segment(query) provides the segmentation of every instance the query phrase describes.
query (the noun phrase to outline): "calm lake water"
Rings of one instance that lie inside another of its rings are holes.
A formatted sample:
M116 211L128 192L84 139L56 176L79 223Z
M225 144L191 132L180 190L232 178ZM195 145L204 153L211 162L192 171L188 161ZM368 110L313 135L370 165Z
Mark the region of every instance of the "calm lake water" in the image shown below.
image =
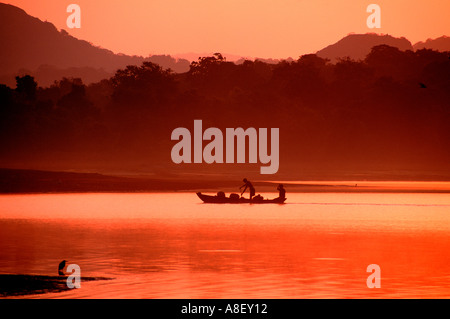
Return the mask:
M98 276L115 278L107 281L82 282L81 288L65 292L26 296L26 298L446 298L450 297L450 194L373 194L327 193L289 194L286 205L222 205L202 204L194 193L168 193L162 194L72 194L0 195L0 274L23 274L56 275L59 262L64 259L80 266L82 276ZM381 288L368 289L366 267L375 263L381 267ZM275 193L263 195L275 198Z

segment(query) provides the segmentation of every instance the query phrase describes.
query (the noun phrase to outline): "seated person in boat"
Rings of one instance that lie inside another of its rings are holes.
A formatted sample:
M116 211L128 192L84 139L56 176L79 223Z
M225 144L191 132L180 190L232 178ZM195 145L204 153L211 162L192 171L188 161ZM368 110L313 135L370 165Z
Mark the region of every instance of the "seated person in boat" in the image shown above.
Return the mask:
M286 190L284 188L283 184L279 184L277 188L277 189L279 192L279 197L277 198L281 199L285 199L286 197L285 198Z

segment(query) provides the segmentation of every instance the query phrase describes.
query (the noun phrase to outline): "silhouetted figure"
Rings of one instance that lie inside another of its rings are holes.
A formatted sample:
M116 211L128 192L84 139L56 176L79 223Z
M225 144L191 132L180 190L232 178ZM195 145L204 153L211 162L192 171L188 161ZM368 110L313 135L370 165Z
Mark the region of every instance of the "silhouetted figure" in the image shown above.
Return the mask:
M255 189L250 181L249 181L245 178L244 177L243 181L245 184L240 187L241 190L244 186L245 187L241 194L241 197L244 192L245 192L248 187L250 191L250 200L255 194Z
M420 87L423 88L427 88L427 87L424 83L420 82L419 83Z
M59 264L58 269L58 273L60 276L64 276L65 275L64 270L66 262L66 260L64 260Z
M284 188L283 184L279 184L277 188L277 189L279 192L279 197L280 199L284 199L286 198L285 194L286 196L286 190Z

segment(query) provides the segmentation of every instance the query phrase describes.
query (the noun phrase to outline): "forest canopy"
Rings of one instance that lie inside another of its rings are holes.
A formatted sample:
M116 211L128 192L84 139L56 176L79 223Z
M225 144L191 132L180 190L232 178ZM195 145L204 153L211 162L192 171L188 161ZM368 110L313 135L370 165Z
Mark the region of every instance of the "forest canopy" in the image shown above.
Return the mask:
M141 65L131 65L119 70L110 78L88 85L75 78L62 78L49 87L42 87L29 75L16 78L16 88L0 85L0 144L2 149L1 166L8 167L59 169L84 168L111 170L118 168L156 173L169 173L180 169L170 161L170 132L176 127L192 125L194 119L201 119L207 127L280 127L280 174L299 178L309 170L319 172L336 172L343 170L366 172L378 170L393 171L405 169L449 172L450 161L450 53L427 50L403 51L385 44L373 48L364 60L341 59L335 63L312 54L304 55L293 61L282 61L276 64L246 60L239 64L226 61L220 53L191 62L189 72L178 74L151 62L145 62ZM233 170L230 166L214 164L208 165L199 164L188 169L223 172ZM254 172L258 172L257 166L249 168Z

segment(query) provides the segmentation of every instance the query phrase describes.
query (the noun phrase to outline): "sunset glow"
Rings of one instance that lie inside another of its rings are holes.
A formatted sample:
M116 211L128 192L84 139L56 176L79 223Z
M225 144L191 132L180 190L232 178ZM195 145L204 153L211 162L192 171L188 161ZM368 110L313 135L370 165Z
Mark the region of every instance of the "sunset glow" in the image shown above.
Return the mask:
M381 29L369 29L366 24L366 20L369 15L365 10L372 1L348 0L339 1L311 0L292 0L232 1L200 0L187 1L181 0L130 1L106 0L79 0L75 2L81 7L82 25L80 29L68 29L66 25L67 16L66 7L75 1L44 0L40 1L22 0L6 1L23 9L29 14L52 23L59 29L66 29L71 35L88 41L117 53L146 56L153 54L169 54L204 53L219 52L241 56L268 58L296 58L300 55L315 52L351 33L363 33L372 32L388 34L398 37L404 36L413 43L450 34L450 21L448 17L450 2L446 0L423 1L419 0L379 0L375 2L381 7Z
M0 4L0 150L0 299L156 299L142 313L173 318L195 315L202 317L253 317L288 318L308 313L303 302L298 306L289 299L410 299L446 298L450 297L450 147L450 0L39 0L14 0ZM47 307L41 311L31 307L33 313L59 313ZM336 308L314 305L314 311L329 308L338 317ZM288 300L291 308L276 304Z

